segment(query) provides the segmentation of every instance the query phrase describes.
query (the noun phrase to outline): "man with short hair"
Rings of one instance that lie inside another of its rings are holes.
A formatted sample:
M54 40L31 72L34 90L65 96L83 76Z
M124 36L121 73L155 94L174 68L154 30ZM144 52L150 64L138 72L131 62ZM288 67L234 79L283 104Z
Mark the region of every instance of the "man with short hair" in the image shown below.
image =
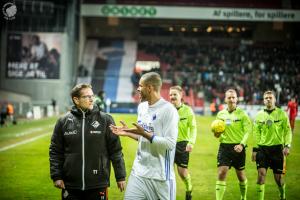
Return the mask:
M99 111L97 106L93 106L94 95L90 84L78 84L71 90L71 97L74 104L71 110L57 121L51 140L49 155L50 155L50 173L55 187L62 189L62 200L99 200L108 199L107 194L107 189L110 184L110 166L113 166L118 187L122 192L125 188L125 181L126 173L121 144L118 136L111 132L109 125L114 124L113 118L109 115Z
M136 156L128 182L125 194L125 200L176 200L176 184L174 171L173 167L178 128L178 115L176 109L172 104L161 98L160 91L162 84L160 75L154 72L150 72L145 74L140 78L138 91L141 102L138 107L138 116L137 123L133 123L134 128L128 128L123 121L121 126L110 125L111 129L117 135L129 137L138 141L138 148Z
M186 191L186 195L185 200L192 200L192 186L191 177L189 171L188 172L189 154L191 153L196 140L197 132L197 128L196 119L193 111L191 107L187 105L182 102L183 94L182 88L179 86L172 86L169 91L170 101L175 107L177 110L179 115L178 134L175 157L175 162L177 166L178 173L185 185Z
M285 157L289 155L289 150L291 146L292 138L292 134L287 115L283 110L275 106L276 101L274 92L269 90L265 92L263 96L265 108L263 110L259 111L255 119L254 130L255 142L255 146L253 149L252 160L256 162L258 174L257 183L257 188L258 200L264 200L265 182L265 178L269 167L273 170L274 178L280 192L280 200L286 200L285 187L284 177L285 171Z
M234 89L230 89L225 92L225 102L227 105L227 109L222 109L224 110L218 112L217 119L223 120L225 123L225 131L220 135L215 135L216 137L220 137L220 145L217 158L218 174L218 179L216 182L216 200L222 200L225 192L226 186L226 177L229 170L232 166L235 168L236 174L239 181L239 185L241 194L240 200L247 200L247 180L245 172L245 164L246 154L245 149L247 140L249 135L252 131L252 126L251 121L246 112L237 106L237 94Z

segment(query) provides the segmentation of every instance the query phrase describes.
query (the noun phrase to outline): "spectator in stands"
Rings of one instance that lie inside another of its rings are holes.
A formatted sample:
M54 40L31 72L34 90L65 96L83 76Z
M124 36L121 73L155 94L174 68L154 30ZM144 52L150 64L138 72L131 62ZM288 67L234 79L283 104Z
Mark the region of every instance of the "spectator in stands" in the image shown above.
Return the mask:
M188 39L183 42L177 40L170 44L165 44L162 42L139 43L139 51L154 55L158 57L163 66L169 65L168 73L163 72L160 74L168 74L168 77L162 77L172 80L174 85L188 86L198 93L198 88L204 91L206 99L209 103L215 97L224 98L223 93L220 89L233 86L241 91L244 95L244 100L246 104L251 103L259 103L262 99L263 90L270 88L275 89L275 84L280 84L281 88L285 88L280 95L280 104L287 104L289 94L300 94L300 71L298 66L300 62L299 50L290 46L289 48L283 47L277 47L276 44L261 44L257 43L252 45L229 44L225 44L216 43L212 45L202 41L196 42ZM199 78L203 87L197 87ZM169 73L173 75L169 79ZM257 93L252 97L253 92ZM188 76L188 81L184 80ZM160 68L164 70L167 68Z

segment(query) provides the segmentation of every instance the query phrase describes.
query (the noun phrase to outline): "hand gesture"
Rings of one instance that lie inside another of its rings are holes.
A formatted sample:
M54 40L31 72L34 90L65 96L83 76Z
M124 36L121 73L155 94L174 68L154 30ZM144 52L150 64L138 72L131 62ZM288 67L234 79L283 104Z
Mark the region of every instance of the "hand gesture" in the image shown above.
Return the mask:
M137 135L144 136L145 134L144 128L139 125L136 123L131 123L136 127L134 128L130 128L124 129L124 131L132 133Z
M123 130L128 129L127 125L122 121L119 122L123 125L121 126L116 126L112 124L109 126L112 132L117 135L122 136L128 136L128 132L127 132Z

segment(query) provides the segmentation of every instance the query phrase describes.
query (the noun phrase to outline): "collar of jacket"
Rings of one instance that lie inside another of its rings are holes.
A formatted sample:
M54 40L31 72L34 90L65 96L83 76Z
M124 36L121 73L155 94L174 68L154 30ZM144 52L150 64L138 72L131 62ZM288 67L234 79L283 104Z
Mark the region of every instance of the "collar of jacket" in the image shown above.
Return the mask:
M79 116L83 116L83 114L81 110L79 110L76 106L72 106L71 111L72 114ZM97 106L93 106L93 109L91 110L86 111L85 114L86 116L96 112L99 112L99 110Z

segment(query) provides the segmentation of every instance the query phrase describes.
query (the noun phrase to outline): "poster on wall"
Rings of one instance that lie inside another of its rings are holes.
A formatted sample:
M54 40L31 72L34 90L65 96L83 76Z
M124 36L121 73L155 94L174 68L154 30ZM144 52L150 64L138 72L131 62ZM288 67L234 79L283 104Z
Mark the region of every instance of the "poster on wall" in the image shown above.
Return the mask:
M6 77L16 79L59 79L60 75L60 61L62 45L62 34L58 33L9 33L7 43L7 56Z

